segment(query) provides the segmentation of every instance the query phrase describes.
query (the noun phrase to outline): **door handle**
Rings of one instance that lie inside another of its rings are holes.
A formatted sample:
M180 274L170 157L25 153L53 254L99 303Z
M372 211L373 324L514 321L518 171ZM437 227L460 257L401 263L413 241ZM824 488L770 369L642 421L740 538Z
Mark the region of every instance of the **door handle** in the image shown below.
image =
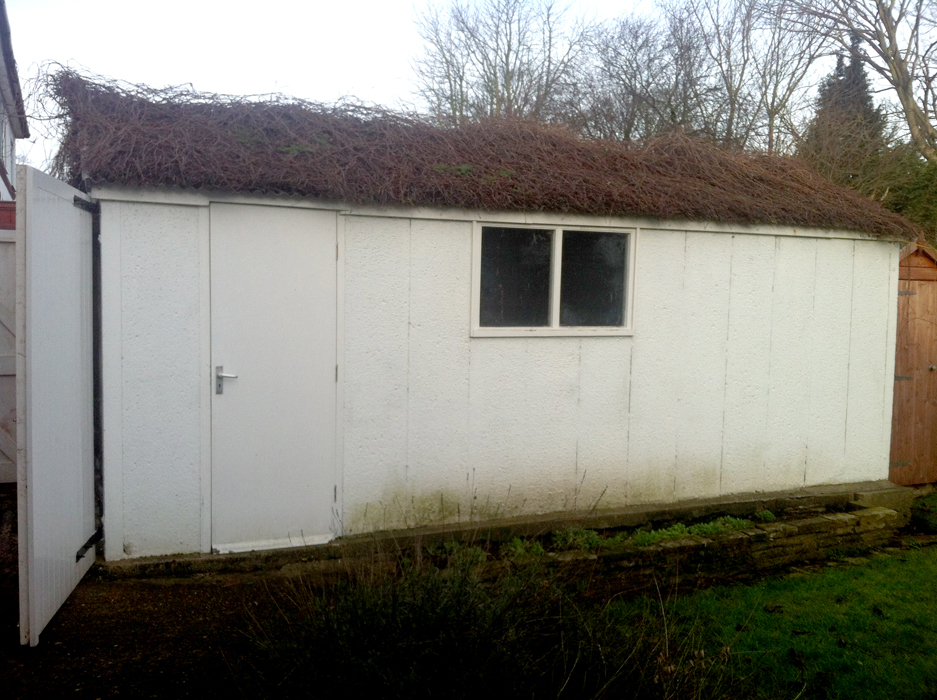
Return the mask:
M237 378L238 374L229 374L223 373L223 366L220 365L215 367L215 390L216 394L223 394L223 383L225 378Z

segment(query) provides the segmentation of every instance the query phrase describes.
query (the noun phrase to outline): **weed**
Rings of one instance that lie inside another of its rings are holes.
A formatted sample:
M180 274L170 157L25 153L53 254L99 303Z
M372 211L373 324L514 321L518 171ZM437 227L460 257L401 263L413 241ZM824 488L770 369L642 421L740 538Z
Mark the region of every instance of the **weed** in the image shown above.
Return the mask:
M552 535L553 546L559 550L574 550L591 551L597 549L602 543L602 539L596 531L577 527L572 527L561 530L554 531Z
M706 536L718 536L734 530L744 529L750 526L750 521L729 516L724 516L708 522L696 524L688 527L681 523L677 523L668 528L646 531L639 531L634 534L631 541L637 546L647 546L663 540L691 535Z
M443 545L443 550L450 566L463 567L469 567L484 563L487 559L487 554L485 550L479 546L475 545L470 545L454 540L448 540Z
M776 521L776 515L769 510L763 510L755 514L756 519L764 523L768 523Z
M687 527L682 523L678 523L668 528L646 531L639 531L634 534L631 541L637 546L647 546L665 539L675 538L685 536L689 534Z
M276 698L308 697L311 689L324 696L341 693L417 698L429 697L470 698L492 693L506 697L548 697L645 699L751 697L749 680L728 672L730 657L710 648L695 626L672 630L667 607L662 600L625 612L612 605L584 603L570 594L576 587L562 583L551 570L536 563L504 569L494 580L478 578L459 554L475 548L456 543L449 547L451 565L444 569L399 564L394 575L356 575L341 582L304 583L277 602L282 614L272 619L253 620L251 662L235 668L245 695ZM534 549L518 538L505 546L514 549ZM569 540L598 538L580 533Z
M601 548L606 549L617 549L629 541L629 536L624 532L619 532L614 535L606 538L601 541Z
M522 540L517 537L515 537L501 547L500 553L503 558L514 559L531 556L536 557L540 557L544 555L545 551L541 543L536 540Z

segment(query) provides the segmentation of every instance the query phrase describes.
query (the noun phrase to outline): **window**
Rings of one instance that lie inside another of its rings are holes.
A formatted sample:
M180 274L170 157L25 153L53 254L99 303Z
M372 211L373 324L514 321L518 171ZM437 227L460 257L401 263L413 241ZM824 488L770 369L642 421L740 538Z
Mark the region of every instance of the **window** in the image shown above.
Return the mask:
M476 225L474 256L472 335L478 336L573 335L630 335L630 267L633 230Z

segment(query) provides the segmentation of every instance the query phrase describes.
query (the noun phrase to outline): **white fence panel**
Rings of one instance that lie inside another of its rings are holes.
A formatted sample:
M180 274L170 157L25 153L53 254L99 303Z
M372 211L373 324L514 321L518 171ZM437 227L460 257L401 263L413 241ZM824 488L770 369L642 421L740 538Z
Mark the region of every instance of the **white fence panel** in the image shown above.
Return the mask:
M93 563L94 553L80 551L95 533L93 445L92 274L92 215L73 204L76 196L87 201L86 196L58 180L26 166L19 166L17 211L16 292L17 456L21 643L36 645L42 630Z

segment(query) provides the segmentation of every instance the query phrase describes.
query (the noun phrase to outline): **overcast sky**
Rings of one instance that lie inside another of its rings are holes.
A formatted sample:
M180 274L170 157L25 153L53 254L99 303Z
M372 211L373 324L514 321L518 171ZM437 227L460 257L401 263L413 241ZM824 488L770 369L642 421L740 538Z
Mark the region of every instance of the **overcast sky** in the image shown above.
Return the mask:
M235 94L282 92L307 99L328 102L347 95L394 107L413 100L411 59L419 53L420 45L413 18L428 4L427 0L270 0L266 2L229 0L6 0L14 49L21 81L25 83L44 61L53 61L82 68L97 74L158 87L190 83L199 91ZM573 9L601 19L628 13L639 2L628 0L578 0ZM26 152L32 165L41 166L49 147L39 142L33 147L21 142L17 151Z

